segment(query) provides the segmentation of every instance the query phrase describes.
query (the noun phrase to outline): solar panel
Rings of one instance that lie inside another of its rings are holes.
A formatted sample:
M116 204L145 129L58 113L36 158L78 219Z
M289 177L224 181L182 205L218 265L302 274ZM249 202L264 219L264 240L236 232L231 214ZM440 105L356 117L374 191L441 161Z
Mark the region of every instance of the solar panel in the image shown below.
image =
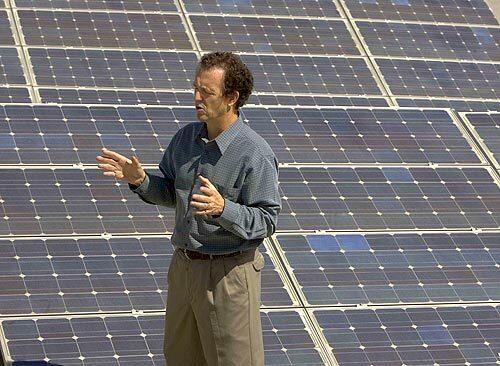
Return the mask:
M0 47L0 85L11 84L11 85L18 84L26 84L26 80L21 65L17 48Z
M173 251L169 238L165 236L147 237L114 237L106 239L91 236L75 238L22 239L0 240L1 265L0 278L0 314L6 316L37 314L50 314L122 311L160 311L165 309L167 290L167 273ZM262 291L261 298L263 307L297 306L297 300L293 300L287 287L266 246L262 245L260 249L265 258L266 265L262 271Z
M321 306L366 304L415 303L446 303L468 301L498 301L500 297L499 287L500 281L496 257L500 252L500 233L474 234L470 232L461 233L437 233L419 234L415 233L393 234L347 234L325 235L277 235L276 240L285 258L288 271L292 274L301 292L306 306Z
M341 17L335 6L331 1L325 0L320 0L316 1L310 0L250 0L243 2L235 0L230 0L222 2L206 0L199 1L190 0L181 1L188 13L198 13L231 14L240 15L244 14L249 15L260 15L314 17Z
M500 99L500 92L498 81L500 74L500 64L430 61L418 60L384 59L376 58L376 62L393 95L431 96L440 97L477 98Z
M193 52L124 51L102 50L53 49L30 48L29 52L37 84L41 86L105 87L110 88L135 88L178 89L184 90L192 88L192 80L197 62L197 55Z
M127 105L134 105L138 104L172 106L178 105L187 106L193 105L193 92L169 92L122 90L92 89L66 89L38 88L42 102L47 103L80 104L100 104ZM270 105L274 106L278 105L289 106L355 106L378 107L388 107L389 105L386 99L381 97L366 98L362 97L334 96L294 95L252 94L249 99L246 105Z
M446 111L395 110L387 109L325 109L251 108L247 107L244 111L243 118L251 127L269 142L281 163L328 163L332 164L349 163L443 163L454 164L481 163Z
M280 53L330 55L356 55L360 54L344 21L340 20L322 20L290 18L262 18L219 16L192 15L189 17L202 50L216 50L220 49L237 52Z
M397 98L396 101L399 106L402 107L445 108L449 108L458 111L500 111L500 102L496 101L479 100L439 99L429 99L407 98Z
M49 8L72 9L98 10L143 11L178 11L174 0L138 0L118 0L114 1L88 0L80 1L82 0L16 0L15 3L16 7L21 8Z
M478 140L484 145L488 154L493 160L496 167L500 169L500 113L492 113L488 114L484 113L470 113L464 115L470 124L472 129L477 135Z
M7 343L11 359L15 361L26 360L47 360L56 364L89 366L94 365L123 365L127 366L138 365L164 365L162 350L164 333L163 328L164 320L161 314L143 315L106 315L90 317L86 316L56 317L47 318L3 320L1 324ZM302 310L295 311L271 311L261 312L266 365L295 365L307 362L307 365L316 366L325 364L325 356L318 345L318 341Z
M420 110L366 109L259 108L246 107L241 112L243 120L269 142L281 163L346 163L481 164L480 160L446 111ZM197 121L192 108L93 107L25 106L0 106L0 118L4 118L4 129L0 134L5 144L0 149L3 164L94 164L96 152L105 146L127 155L138 154L142 163L156 165L161 159L166 147L175 133L186 124Z
M0 103L30 103L31 101L29 93L27 88L5 87L0 87Z
M10 24L9 18L7 12L2 10L1 12L0 10L0 44L3 45L14 45L15 43L13 36L12 30Z
M383 19L428 22L443 22L499 25L488 6L484 0L344 0L345 3L352 17L357 18Z
M377 230L440 229L499 228L500 220L499 202L500 198L500 187L487 168L404 168L398 167L388 168L289 168L280 170L280 193L282 197L283 209L278 222L278 230Z
M359 29L372 55L383 56L394 56L468 60L491 61L500 61L500 28L472 27L419 24L392 23L357 21L356 25Z
M82 47L104 47L168 49L193 50L180 16L176 14L116 13L118 12L70 12L64 11L18 10L25 42L29 45Z
M491 306L458 306L438 308L425 307L419 308L386 308L354 310L311 310L330 346L331 351L340 365L431 365L435 364L444 365L492 365L498 363L498 337L500 317L497 305Z
M85 104L98 104L129 105L143 104L148 105L189 105L193 104L193 96L192 92L167 92L145 91L123 90L89 89L58 89L40 88L39 91L42 102L47 103Z
M103 177L101 172L97 170L63 169L59 170L39 169L2 169L0 173L0 179L5 183L0 186L0 212L2 216L0 223L0 235L60 235L116 233L168 233L167 227L174 223L174 213L152 205L146 205L135 196L126 185Z
M381 92L364 58L325 57L289 56L259 55L244 55L240 57L247 65L254 75L254 88L256 92L277 93L327 94L350 95L381 95Z

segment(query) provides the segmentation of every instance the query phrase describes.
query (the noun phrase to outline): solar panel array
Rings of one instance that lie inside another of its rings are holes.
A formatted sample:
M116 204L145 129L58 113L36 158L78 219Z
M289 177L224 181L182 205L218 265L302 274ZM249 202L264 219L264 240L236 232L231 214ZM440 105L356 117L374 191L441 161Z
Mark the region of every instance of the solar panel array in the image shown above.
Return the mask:
M0 348L8 365L34 360L61 365L163 365L163 328L167 289L166 276L173 249L170 242L174 212L140 202L125 184L103 177L95 165L95 156L103 146L128 155L137 154L148 169L158 174L157 164L174 133L196 119L192 104L192 83L199 57L208 51L225 50L237 52L255 75L255 92L241 112L243 120L268 141L280 162L279 188L283 204L276 234L261 246L267 264L262 273L262 318L266 365L463 365L500 363L500 174L500 25L484 0L250 0L246 1L174 0L109 1L93 0L0 0L0 267Z

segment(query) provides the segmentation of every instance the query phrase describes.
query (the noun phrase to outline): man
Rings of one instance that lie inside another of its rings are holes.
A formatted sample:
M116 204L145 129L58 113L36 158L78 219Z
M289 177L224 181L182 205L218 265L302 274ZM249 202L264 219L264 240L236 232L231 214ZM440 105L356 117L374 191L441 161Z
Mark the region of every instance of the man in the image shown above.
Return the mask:
M129 159L105 148L97 159L104 175L127 181L133 191L146 202L175 208L175 227L171 241L175 248L168 274L168 290L165 334L165 356L169 366L207 365L212 366L245 365L264 366L263 342L259 311L261 274L265 259L257 248L265 238L273 234L281 205L278 190L278 163L269 145L243 122L238 110L249 98L253 85L253 76L237 55L225 52L215 52L203 56L198 67L194 84L194 99L197 117L201 123L192 123L178 131L171 141L159 165L163 177L146 173L136 157Z

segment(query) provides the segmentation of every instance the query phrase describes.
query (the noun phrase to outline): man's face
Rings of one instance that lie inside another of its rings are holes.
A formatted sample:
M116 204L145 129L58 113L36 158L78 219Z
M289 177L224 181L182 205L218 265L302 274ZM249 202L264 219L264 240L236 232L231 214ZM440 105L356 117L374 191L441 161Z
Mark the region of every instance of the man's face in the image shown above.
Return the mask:
M229 112L231 108L228 104L229 98L223 96L222 92L223 88L222 84L223 82L224 70L219 68L213 68L208 70L203 70L198 73L195 79L194 86L194 98L197 116L200 121L205 122L218 119Z

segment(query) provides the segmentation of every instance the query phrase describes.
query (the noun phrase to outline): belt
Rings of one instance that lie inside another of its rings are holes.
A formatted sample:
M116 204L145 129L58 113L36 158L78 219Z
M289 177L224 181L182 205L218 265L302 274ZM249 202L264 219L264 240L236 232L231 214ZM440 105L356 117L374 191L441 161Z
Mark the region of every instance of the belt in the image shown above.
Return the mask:
M178 248L188 259L193 260L206 260L233 257L243 253L243 251L239 251L231 253L223 254L207 254L199 252L181 248Z

